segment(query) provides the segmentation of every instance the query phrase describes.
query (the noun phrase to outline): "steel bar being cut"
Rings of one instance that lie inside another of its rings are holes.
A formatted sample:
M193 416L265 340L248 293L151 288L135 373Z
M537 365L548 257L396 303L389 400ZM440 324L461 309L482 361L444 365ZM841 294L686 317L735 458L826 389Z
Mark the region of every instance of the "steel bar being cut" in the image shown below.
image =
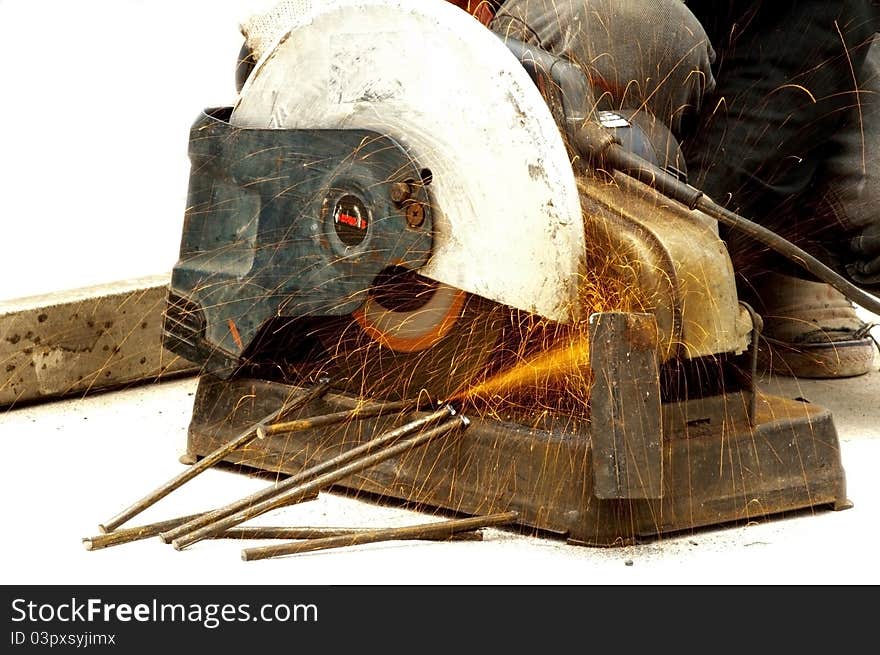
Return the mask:
M417 407L419 401L409 400L381 403L357 406L353 409L284 422L280 422L266 425L261 428L265 436L269 436L289 432L294 432L343 423L347 421L354 421L385 414L392 411L401 411Z
M288 404L273 412L257 423L249 427L223 446L219 448L103 524L98 525L101 532L110 532L145 510L187 482L221 461L232 452L247 445L259 436L259 428L266 423L277 419L284 415L303 407L313 400L322 396L331 387L328 379L322 379L318 384L296 397Z
M174 549L181 550L203 539L210 537L278 507L290 504L305 496L328 487L350 476L396 456L409 452L420 446L452 432L464 429L471 423L465 416L458 415L441 424L409 438L353 460L310 481L293 487L280 494L276 494L237 513L212 523L172 541ZM400 429L409 427L404 425Z

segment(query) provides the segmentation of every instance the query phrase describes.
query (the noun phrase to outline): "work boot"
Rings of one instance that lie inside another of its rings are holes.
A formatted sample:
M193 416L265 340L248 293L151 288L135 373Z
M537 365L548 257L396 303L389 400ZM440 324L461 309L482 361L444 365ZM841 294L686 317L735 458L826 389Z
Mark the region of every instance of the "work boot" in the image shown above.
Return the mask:
M755 310L763 317L764 326L759 351L759 363L766 371L794 377L815 378L841 378L863 375L872 369L877 345L869 331L875 326L860 319L852 303L842 294L828 284L810 281L776 273L768 273L755 282L753 301Z

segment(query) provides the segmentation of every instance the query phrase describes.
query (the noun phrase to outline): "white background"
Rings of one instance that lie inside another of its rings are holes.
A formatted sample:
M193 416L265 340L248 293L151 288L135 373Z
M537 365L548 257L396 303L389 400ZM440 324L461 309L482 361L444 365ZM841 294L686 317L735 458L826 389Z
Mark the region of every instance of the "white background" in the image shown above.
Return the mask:
M242 38L237 25L259 2L240 0L85 0L81 2L0 0L0 43L3 49L0 82L0 213L3 223L3 256L0 260L0 298L9 298L170 271L177 258L189 169L187 146L189 128L202 108L235 102L234 69Z
M437 544L382 544L361 549L250 563L238 561L239 543L209 542L180 554L154 540L97 552L84 551L79 538L96 533L99 524L182 469L176 458L183 450L195 382L190 380L0 413L4 468L0 483L4 533L0 555L0 582L7 583L370 583L643 583L880 582L877 563L880 443L876 437L878 374L847 382L789 384L785 391L831 407L836 413L854 510L838 513L822 512L744 526L703 531L632 548L606 550L570 547L561 542L489 530L483 543ZM257 3L231 0L41 2L0 0L0 43L3 47L0 107L0 214L3 219L0 299L169 271L176 259L188 174L186 151L189 126L203 107L234 102L234 67L241 41L237 22ZM420 522L426 518L327 494L317 501L265 517L265 524L381 525ZM263 483L221 471L210 471L144 514L145 521L187 513L240 497Z

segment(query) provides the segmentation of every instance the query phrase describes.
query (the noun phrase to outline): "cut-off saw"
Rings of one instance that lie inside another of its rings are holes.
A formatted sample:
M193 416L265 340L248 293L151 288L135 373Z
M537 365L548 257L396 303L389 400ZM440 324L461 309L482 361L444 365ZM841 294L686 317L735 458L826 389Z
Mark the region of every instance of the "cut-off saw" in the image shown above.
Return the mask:
M191 128L189 193L180 251L169 291L164 338L166 348L202 366L187 446L191 458L203 457L319 380L329 379L330 390L299 410L293 418L313 418L363 406L387 405L388 411L369 418L265 436L230 454L230 463L290 475L368 440L394 424L446 401L467 414L472 424L454 445L434 443L346 478L339 485L374 499L397 499L456 513L479 514L516 510L521 526L593 545L619 544L672 532L809 508L849 506L837 435L828 409L765 394L754 386L760 317L738 299L732 266L716 221L698 191L687 185L684 160L672 133L645 112L597 111L588 79L576 64L490 31L467 13L442 0L285 1L245 23L235 106L204 109Z

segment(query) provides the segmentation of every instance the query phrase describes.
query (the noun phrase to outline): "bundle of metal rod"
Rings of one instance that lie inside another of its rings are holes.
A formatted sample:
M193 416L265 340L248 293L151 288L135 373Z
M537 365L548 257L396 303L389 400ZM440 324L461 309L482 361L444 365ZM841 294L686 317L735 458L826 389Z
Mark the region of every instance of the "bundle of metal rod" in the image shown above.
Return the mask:
M394 540L402 540L435 539L450 536L458 532L513 523L518 519L518 512L513 511L502 513L396 528L368 530L353 534L249 548L242 550L242 559L246 561L256 560L280 556Z
M411 451L420 446L447 434L466 428L471 422L463 416L458 415L433 428L421 432L412 437L394 443L373 453L355 459L346 464L306 482L292 487L281 493L271 496L232 515L214 522L199 529L173 540L173 546L179 550L218 533L223 532L244 522L278 507L294 503L297 499L328 487L348 477L394 457ZM408 427L403 425L400 429Z
M329 389L330 381L323 378L318 384L295 397L292 401L246 429L231 440L158 488L103 524L98 525L101 532L110 532L151 506L190 480L222 460L232 452L245 446L259 436L258 428L306 405L313 400L323 395Z
M214 539L236 539L240 540L259 539L309 540L333 537L350 536L371 532L375 529L367 528L321 527L285 527L263 526L239 526L210 537ZM482 533L476 529L447 535L440 534L423 537L413 537L418 539L466 541L482 541Z
M87 550L96 550L146 539L159 535L164 532L187 523L197 518L205 516L206 512L193 514L169 519L154 523L122 529L82 539L83 544ZM299 503L318 499L318 494L314 493L304 498L300 499Z
M418 418L400 427L386 432L327 461L308 468L292 476L226 506L211 511L193 520L162 533L160 537L165 543L171 543L175 540L272 497L277 495L346 464L355 459L366 455L426 426L455 414L455 410L451 406L446 405L429 414ZM362 411L358 416L364 418Z

